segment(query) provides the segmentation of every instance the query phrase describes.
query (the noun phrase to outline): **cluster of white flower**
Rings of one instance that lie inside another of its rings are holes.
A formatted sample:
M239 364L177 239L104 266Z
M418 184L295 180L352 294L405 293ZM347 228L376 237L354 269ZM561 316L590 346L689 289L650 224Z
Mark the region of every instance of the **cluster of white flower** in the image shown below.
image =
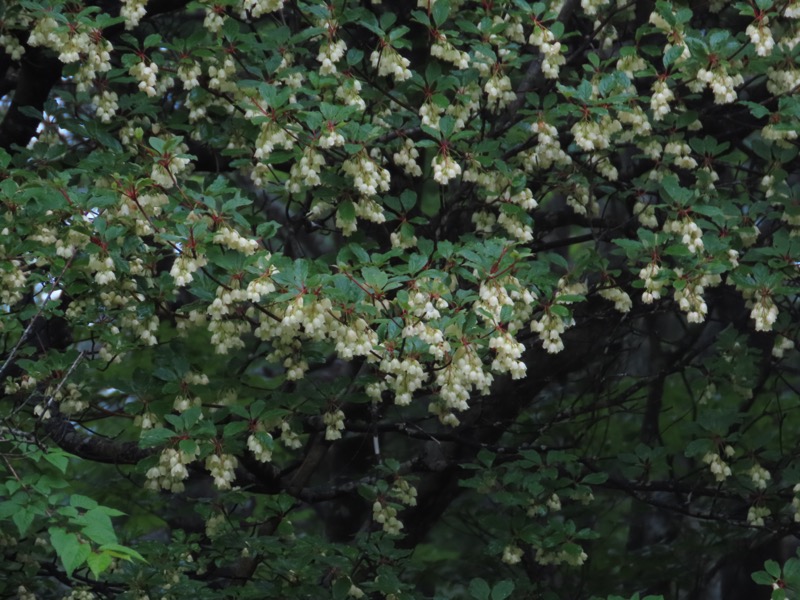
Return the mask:
M37 600L36 594L30 591L24 586L20 584L16 591L17 597L16 595L16 600Z
M794 341L782 335L777 335L771 352L772 356L778 359L780 359L784 357L785 352L789 351L795 348L795 344Z
M225 320L224 316L230 313L232 304L246 300L248 293L244 290L233 288L229 289L219 286L216 292L216 297L207 310L207 314L211 317L211 321L206 325L211 337L210 341L218 354L226 354L232 349L244 347L244 342L240 337L251 329L247 320Z
M95 273L94 278L95 282L101 285L105 285L117 279L114 271L115 267L113 259L108 255L103 258L101 258L99 254L91 254L89 257L89 261L88 266L89 270Z
M155 184L160 186L165 189L169 189L174 186L178 175L185 170L190 163L190 159L182 157L169 153L158 158L154 163L151 170L150 178Z
M792 500L791 506L794 513L794 521L800 523L800 482L793 487L793 492L794 496Z
M764 506L753 505L749 508L746 519L748 524L757 527L763 527L765 524L765 519L771 515L771 510Z
M728 73L726 68L722 65L718 65L714 68L710 69L702 68L698 71L696 81L689 84L690 89L695 92L700 92L706 85L713 91L716 104L727 104L737 101L736 87L744 83L743 76L739 73L732 76Z
M375 196L379 192L388 192L390 184L390 176L389 171L384 168L365 153L361 153L356 156L344 161L342 168L345 173L353 178L355 187L362 196L369 197Z
M346 326L337 320L337 325L331 329L330 335L335 341L335 349L340 358L348 361L356 356L366 356L368 361L378 360L371 351L379 345L379 340L376 333L363 318L352 319Z
M471 220L475 225L475 232L481 234L491 234L497 221L496 216L492 213L480 211L472 213Z
M279 125L273 121L269 121L262 124L259 134L256 140L254 156L255 159L267 159L277 146L287 149L291 149L294 144L293 138Z
M173 410L179 414L184 412L193 407L200 407L202 403L200 397L196 396L192 398L182 394L175 397L173 404Z
M332 441L341 439L344 426L345 415L342 410L339 409L326 412L323 416L323 421L326 427L325 436L325 440Z
M133 332L134 334L143 344L152 346L157 344L158 340L153 332L157 332L160 322L158 316L153 315L145 319L141 318L134 314L126 314L121 317L120 322L120 326Z
M206 6L206 10L203 25L210 33L214 34L219 32L225 24L225 17L224 6L220 5L212 5L210 6Z
M449 42L444 34L440 32L431 47L431 55L442 60L453 64L457 69L461 70L469 68L470 63L469 54L465 52L460 51Z
M381 525L384 532L390 535L398 535L403 528L403 524L397 518L397 509L387 503L385 503L379 499L374 502L373 507L373 520Z
M750 316L755 322L755 327L756 331L770 331L778 316L778 310L769 293L760 291L754 292L755 301Z
M256 19L263 15L281 10L284 5L284 0L242 0L242 3L240 11L240 17L246 20L249 18Z
M644 280L645 290L642 295L642 301L646 304L650 304L661 298L661 291L664 286L664 279L657 279L662 268L655 262L651 262L641 269L639 273L639 278Z
M386 356L380 364L380 370L386 374L385 381L394 393L394 401L396 405L405 406L410 404L415 391L421 388L427 378L427 374L417 359L413 357L405 356L401 359L397 357Z
M401 55L391 46L382 42L380 48L372 52L370 58L373 68L377 68L379 76L387 76L391 75L397 82L401 82L411 78L411 72L408 68L410 64L409 60Z
M213 243L222 245L239 252L248 256L254 254L259 247L258 241L244 237L236 230L224 225L214 234Z
M292 430L291 426L288 421L283 421L280 426L281 432L280 440L281 440L287 448L295 450L301 448L303 444L298 434Z
M27 277L25 272L21 267L21 262L17 260L11 260L0 272L0 304L12 306L22 299Z
M768 20L766 16L750 24L746 29L746 33L755 47L758 56L768 56L771 54L775 44L770 28L768 26Z
M367 107L365 101L361 98L360 93L362 86L360 81L351 76L345 78L337 88L335 93L335 97L343 101L345 105L358 107L357 108L362 111Z
M158 65L154 62L143 59L130 67L129 72L138 82L138 89L143 92L149 97L155 97L157 94L156 84L157 86L157 75L159 71Z
M334 41L327 36L321 45L316 59L320 64L319 74L323 76L336 74L337 70L336 63L343 57L347 49L346 43L340 39ZM329 29L332 25L328 25Z
M217 489L223 490L231 488L231 484L235 479L235 469L238 464L236 457L228 454L217 454L215 453L208 456L205 462L205 466L214 479L214 483Z
M440 124L441 115L444 113L444 109L440 107L436 104L429 100L426 100L421 106L419 110L419 115L421 119L421 124L434 129L438 129Z
M788 124L781 126L779 114L775 114L768 124L763 127L761 131L762 137L766 140L775 142L779 145L785 147L790 147L791 143L798 138L798 130L793 126L787 126Z
M177 493L184 491L183 481L189 476L186 466L194 461L200 449L195 447L193 455L170 447L161 452L158 465L147 470L145 487L154 490L164 489Z
M440 152L432 159L433 179L442 185L447 185L453 179L457 177L461 174L461 167L452 157L449 153L444 152Z
M512 307L512 318L506 325L506 330L513 335L521 329L533 311L533 306L536 296L527 289L522 287L518 279L511 275L505 277L482 280L479 290L479 299L473 303L472 310L486 323L490 325L496 325L500 323L500 318L503 307L508 306Z
M597 173L609 181L617 181L618 177L618 170L611 162L607 156L603 156L594 162L594 167Z
M704 249L702 237L703 233L697 224L687 215L680 219L669 219L664 223L663 230L668 233L672 233L681 238L681 242L687 247L692 254L696 254Z
M393 497L399 502L407 506L417 506L417 489L413 486L405 478L399 477L395 479L390 492Z
M40 46L54 48L58 48L62 43L61 37L57 30L60 27L53 17L45 16L36 21L27 41L28 45L35 47Z
M118 96L114 91L104 90L103 91L93 96L92 101L96 108L95 113L96 117L99 118L102 123L109 123L114 116L119 107L118 104Z
M156 427L159 423L158 417L155 413L145 410L144 412L138 415L134 419L134 425L140 427L144 431Z
M599 290L599 295L605 299L614 303L614 308L621 313L629 313L632 307L632 301L629 295L625 291L618 287L612 287Z
M670 102L674 100L674 95L672 91L669 87L666 79L658 78L653 85L650 105L653 113L653 121L661 121L671 111Z
M493 74L489 79L484 86L484 91L487 96L487 106L491 112L499 112L516 99L516 95L512 88L510 78L506 75L501 75L499 71Z
M393 154L393 160L398 166L402 167L405 173L416 178L422 176L422 171L417 162L419 156L419 152L415 146L413 140L409 138L405 138L402 145L398 151Z
M771 473L756 462L749 471L749 474L753 483L757 489L762 490L766 489L771 478Z
M561 52L561 44L556 39L551 31L539 22L535 22L532 32L528 40L529 44L537 46L543 55L542 66L542 72L548 79L557 79L558 77L561 65L565 64L566 60L565 56Z
M296 162L291 166L290 175L285 184L287 190L292 193L299 193L305 188L316 187L321 185L320 173L325 164L325 157L312 146L307 146L304 150L300 161Z
M453 353L451 361L443 368L438 371L436 377L436 384L439 388L439 401L431 403L428 408L431 413L437 416L443 424L456 426L459 422L452 411L463 411L469 408L468 402L473 388L483 395L488 394L493 380L492 374L484 370L481 359L476 350L472 346L463 345Z
M113 47L110 42L101 36L98 31L94 31L83 40L81 40L79 67L74 77L77 91L88 91L94 85L99 73L104 73L111 70L111 54Z
M527 170L539 169L544 170L550 169L553 165L560 166L565 166L571 164L572 159L561 147L556 127L540 119L531 125L531 131L537 135L537 144L529 153L525 155L525 166Z
M581 7L586 14L591 17L595 15L604 7L608 4L610 0L581 0Z
M538 548L535 557L536 562L542 565L552 565L567 564L575 567L583 565L588 558L587 553L581 549L579 553L568 552L567 550L560 550L557 552L548 552L542 548Z
M513 379L520 379L525 377L527 370L526 364L520 359L524 351L524 345L513 338L508 332L498 332L491 339L488 346L496 352L496 356L493 361L491 367L496 373L510 373Z
M578 121L572 126L571 131L575 139L576 144L585 151L589 152L599 150L607 149L610 145L612 136L622 130L622 124L617 120L612 118L608 115L603 115L599 121L592 119L582 119Z
M446 114L454 118L453 130L458 131L464 129L471 116L480 108L481 88L477 83L471 83L467 87L457 89L456 101L450 103L445 110Z
M25 47L21 43L14 34L10 33L11 29L14 29L16 24L10 19L6 19L4 23L4 27L0 28L0 46L11 59L12 61L16 62L20 60L25 51Z
M505 563L511 565L518 564L521 560L524 553L522 549L515 545L508 545L504 548L501 560Z
M146 8L147 0L122 0L122 6L120 10L120 15L125 19L125 30L133 30L139 24L141 20L146 14Z
M770 93L777 96L789 93L800 86L800 69L787 67L777 68L771 65L767 70L767 88Z
M177 74L182 83L185 90L190 90L198 86L200 81L198 79L202 73L201 65L196 62L191 60L185 60L178 65L177 70Z
M334 123L329 122L320 135L317 142L319 147L325 149L329 149L335 147L339 147L344 145L346 140L343 135L336 130Z
M258 432L260 433L251 433L247 440L247 448L259 462L270 462L272 459L272 445L266 443L260 438L263 436L270 440L272 439L269 433Z
M691 148L685 140L669 141L664 147L664 153L674 156L673 163L675 166L687 169L693 169L697 167L697 162L691 155Z
M72 590L69 594L62 597L61 600L96 600L97 596L88 588L78 588Z
M585 215L590 214L595 215L599 213L599 205L596 198L591 191L590 186L577 183L570 187L565 199L568 206L578 215Z
M551 354L555 354L563 350L564 346L561 335L566 329L574 324L574 320L570 318L563 318L556 314L546 309L540 318L532 321L530 326L532 331L538 333L540 340L543 344L544 349Z
M718 453L713 452L709 452L704 455L703 460L709 467L717 482L723 482L726 478L731 476L732 472L729 466ZM729 458L733 456L734 452L733 448L729 445L724 448L725 455Z
M707 306L703 298L704 288L702 283L686 280L683 288L675 287L674 298L681 310L687 314L687 321L691 323L703 323L707 314ZM676 268L675 273L679 279L682 275L682 271Z
M530 242L533 238L532 229L530 225L521 221L517 216L501 210L497 218L497 223L505 229L510 236L523 243Z
M643 140L649 140L652 130L652 126L644 111L641 106L637 105L621 110L617 113L617 117L620 123L628 127L621 132L618 139L619 143L626 143L633 142L640 146Z
M392 248L396 248L399 250L406 250L409 248L417 248L417 236L407 234L404 228L401 227L397 230L389 234L389 240L392 244Z
M636 73L647 69L647 63L639 54L631 53L620 57L617 61L616 66L617 71L624 73L629 79L633 79Z
M44 396L52 396L52 399L58 402L60 411L68 416L75 414L87 409L89 405L88 401L83 398L81 391L78 385L74 383L68 383L60 389L56 390L52 390L48 389Z
M208 68L208 74L209 78L208 83L209 88L224 93L234 93L238 92L238 85L234 77L236 70L236 64L232 56L226 55L221 65L217 64L211 64Z
M170 270L170 275L173 277L176 287L184 287L193 281L193 273L207 264L207 260L205 256L200 254L194 257L185 253L176 258Z

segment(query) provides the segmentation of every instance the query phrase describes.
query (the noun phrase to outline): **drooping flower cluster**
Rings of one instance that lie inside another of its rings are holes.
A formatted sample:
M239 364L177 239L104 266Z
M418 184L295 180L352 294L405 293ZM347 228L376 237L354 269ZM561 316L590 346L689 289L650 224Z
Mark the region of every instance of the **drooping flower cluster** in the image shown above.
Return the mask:
M643 280L645 285L645 290L642 295L642 302L646 304L650 304L661 298L661 291L665 284L665 280L658 278L661 268L658 263L654 261L648 264L639 271L639 278Z
M558 79L560 68L566 62L566 58L561 52L561 45L550 30L539 22L535 22L533 30L528 39L529 44L537 46L543 55L542 64L542 71L545 76L550 79Z
M147 481L145 485L148 489L158 490L163 489L177 493L182 492L185 488L183 482L189 475L186 467L196 459L199 449L195 448L194 453L190 454L174 448L165 448L160 455L158 465L151 468L146 473Z
M352 178L355 186L359 193L366 197L370 197L374 196L380 192L385 192L389 190L390 180L390 175L388 171L364 153L363 153L345 161L342 165L343 171Z
M434 180L442 185L447 185L453 179L459 176L462 172L459 164L452 157L449 153L441 152L434 157L432 161L433 175Z
M380 48L373 51L370 57L372 67L378 69L379 76L387 76L391 75L398 83L410 79L412 75L409 69L410 61L401 55L390 45L382 43Z
M729 465L725 462L719 454L714 452L708 452L703 457L703 462L708 465L711 472L714 476L717 482L722 482L733 474ZM732 457L734 453L732 446L726 446L724 450L727 457Z
M759 290L755 292L754 296L755 300L750 316L755 322L755 327L756 331L770 331L778 316L778 310L769 292Z
M231 488L231 484L235 479L235 469L238 465L238 461L235 456L229 454L219 453L221 454L214 453L206 457L205 466L214 479L214 484L217 488L222 490Z

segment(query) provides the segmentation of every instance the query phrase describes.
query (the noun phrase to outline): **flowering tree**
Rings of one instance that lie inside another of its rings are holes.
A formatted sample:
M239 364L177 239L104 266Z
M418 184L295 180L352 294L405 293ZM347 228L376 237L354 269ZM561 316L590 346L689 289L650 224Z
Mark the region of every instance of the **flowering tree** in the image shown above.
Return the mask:
M551 0L288 1L284 0L21 0L0 6L0 149L0 407L0 596L25 598L629 598L650 595L681 598L783 598L800 588L800 563L786 547L800 520L800 464L795 459L800 403L797 351L800 182L798 171L800 3L793 0L726 2Z

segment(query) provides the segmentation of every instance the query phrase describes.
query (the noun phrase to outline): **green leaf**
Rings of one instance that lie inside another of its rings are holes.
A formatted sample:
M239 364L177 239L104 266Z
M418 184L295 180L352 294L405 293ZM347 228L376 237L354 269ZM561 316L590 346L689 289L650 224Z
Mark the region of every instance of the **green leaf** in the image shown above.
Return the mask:
M110 566L113 561L113 556L108 553L100 551L101 552L93 552L87 557L86 562L96 580L100 578L98 577Z
M139 443L140 447L145 448L149 448L161 445L169 441L176 435L174 431L163 428L154 428L156 429L147 430L142 433Z
M148 563L140 553L133 549L119 544L111 544L104 544L99 549L110 554L115 557L127 560L137 560L144 563Z
M780 564L773 560L769 560L764 563L764 567L766 571L769 575L775 579L779 579L781 576L781 569Z
M52 527L48 529L50 536L50 540L68 576L71 577L74 570L83 564L91 553L91 549L89 543L81 543L76 534L68 532L62 528L58 527Z
M443 23L447 20L450 10L450 4L449 0L436 0L431 11L434 22L437 27L441 27Z
M69 462L69 455L59 450L49 450L48 452L42 455L46 461L54 466L63 474L65 473Z
M17 527L20 537L26 536L25 535L32 523L37 512L33 507L26 507L24 508L20 507L11 517L13 522Z
M366 283L374 289L377 290L382 290L387 284L389 277L383 270L375 267L366 267L362 269L362 275Z
M490 600L490 593L491 591L488 583L483 578L476 578L471 580L468 591L473 599L478 600Z
M97 507L98 503L94 500L86 496L78 494L74 494L70 496L70 505L77 508L89 509L93 509Z
M663 57L663 63L664 67L669 67L683 54L684 48L682 45L675 45L666 52Z
M513 592L515 587L513 583L509 580L504 580L497 583L492 590L491 596L491 600L504 600L510 596Z

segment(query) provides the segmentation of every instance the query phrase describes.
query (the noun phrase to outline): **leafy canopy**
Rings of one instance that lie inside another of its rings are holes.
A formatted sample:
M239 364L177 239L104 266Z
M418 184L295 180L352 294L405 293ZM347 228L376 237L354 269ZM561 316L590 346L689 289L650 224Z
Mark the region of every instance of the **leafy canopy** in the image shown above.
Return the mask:
M800 511L800 475L794 453L800 399L797 363L800 194L798 175L800 4L793 0L742 2L379 0L150 0L97 1L27 0L0 5L0 94L0 340L1 344L0 595L24 598L591 598L698 597L703 590L728 590L728 598L796 594L800 561L780 553L780 540L796 534ZM744 550L759 552L752 583L735 578L754 569Z

